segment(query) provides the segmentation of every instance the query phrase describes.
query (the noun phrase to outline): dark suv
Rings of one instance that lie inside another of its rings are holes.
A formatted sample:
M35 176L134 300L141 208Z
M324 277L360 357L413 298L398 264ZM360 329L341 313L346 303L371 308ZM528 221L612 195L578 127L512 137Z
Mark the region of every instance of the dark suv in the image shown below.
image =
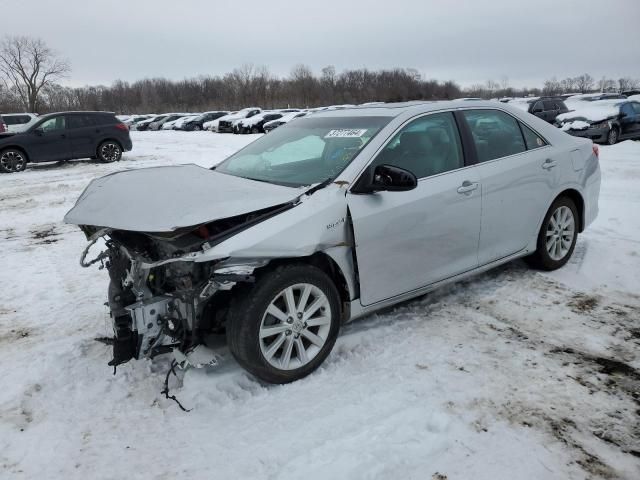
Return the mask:
M128 127L116 118L113 112L61 112L41 116L36 123L24 132L0 134L0 172L6 173L23 171L26 167L27 162L43 162L84 158L97 158L104 162L120 161L123 151L131 151L132 145Z
M526 107L526 111L550 123L553 123L558 115L569 111L562 98L552 97L540 97L538 98L533 98L524 102L519 102L519 105L512 103L512 105Z

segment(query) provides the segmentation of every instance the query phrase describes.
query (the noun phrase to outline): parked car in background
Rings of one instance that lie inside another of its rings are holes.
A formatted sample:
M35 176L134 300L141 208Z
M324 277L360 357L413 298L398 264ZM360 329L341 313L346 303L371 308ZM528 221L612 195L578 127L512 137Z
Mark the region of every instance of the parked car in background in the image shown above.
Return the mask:
M249 118L260 113L261 113L262 109L255 107L249 107L238 111L234 114L230 114L225 116L218 119L216 130L219 133L233 133L233 121L240 120L245 118Z
M28 162L41 162L87 158L97 158L104 162L120 161L123 152L131 150L132 146L128 127L109 112L61 112L40 116L37 121L25 131L0 134L0 171L6 173L24 171Z
M7 131L12 132L16 132L23 131L27 129L37 121L39 115L32 113L11 113L7 114L3 114L3 119L6 126Z
M640 138L640 102L625 100L602 100L590 102L573 111L557 116L556 125L570 135L592 139L592 141L612 145L621 140L628 139Z
M211 121L218 119L230 113L227 111L209 111L189 119L185 119L177 129L188 131L199 131L205 129L204 124Z
M195 113L197 114L193 114L182 117L172 122L172 128L170 129L177 130L183 130L183 126L186 122L194 119L200 116L201 114L199 113Z
M136 131L144 131L148 130L150 125L153 123L159 122L168 117L168 114L164 114L160 115L157 115L152 117L148 119L137 122L134 126Z
M274 111L264 111L249 118L239 120L233 133L246 134L251 133L253 134L264 133L264 129L263 127L266 122L282 118L285 113Z
M597 217L600 185L598 150L591 141L571 137L540 119L505 104L485 101L399 104L317 113L259 138L210 170L194 165L170 166L123 171L93 181L65 217L65 222L78 225L92 243L105 236L110 284L108 299L114 331L112 366L173 351L182 361L201 366L216 354L206 345L212 331L225 331L229 349L240 365L265 382L286 383L300 379L317 369L331 352L343 323L524 256L532 266L546 270L560 269L573 255L578 235ZM163 195L140 195L140 185Z
M264 132L267 133L287 123L288 123L297 118L301 118L309 115L309 112L291 112L293 113L288 113L284 115L280 118L275 120L269 121L264 123L263 128Z
M559 114L568 112L568 109L562 98L556 97L534 97L528 98L520 98L512 99L507 103L528 112L550 123L554 123L555 119Z
M609 100L624 99L627 97L620 94L614 93L591 93L587 94L581 94L573 95L565 99L565 103L569 110L575 110L582 107L591 102L594 102L602 100Z
M132 129L133 126L139 122L155 117L155 115L132 115L127 119L122 122L126 124L127 125Z
M171 113L173 114L168 114L163 118L159 120L155 120L149 124L148 129L150 131L156 131L161 130L163 125L168 122L171 122L180 118L187 115L186 113Z

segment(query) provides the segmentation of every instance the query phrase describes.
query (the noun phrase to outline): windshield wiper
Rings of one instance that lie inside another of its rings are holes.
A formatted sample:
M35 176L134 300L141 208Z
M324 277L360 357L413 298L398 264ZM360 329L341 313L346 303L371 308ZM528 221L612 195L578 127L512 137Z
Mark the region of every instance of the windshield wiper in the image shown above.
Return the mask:
M332 183L333 179L333 177L328 177L328 178L311 188L304 193L307 195L311 195L317 191L322 189Z

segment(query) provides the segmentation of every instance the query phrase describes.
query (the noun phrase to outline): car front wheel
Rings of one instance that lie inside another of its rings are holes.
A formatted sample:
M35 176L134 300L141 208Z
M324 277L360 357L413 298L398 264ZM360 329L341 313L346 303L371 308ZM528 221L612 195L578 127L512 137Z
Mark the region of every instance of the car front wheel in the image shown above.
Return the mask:
M546 214L538 236L536 252L525 259L534 267L549 271L557 269L565 265L572 255L576 244L578 232L578 213L574 202L569 197L561 197L556 199Z
M340 299L335 285L325 273L316 267L301 264L281 266L258 277L255 283L237 292L232 299L227 318L227 339L230 350L240 365L263 381L281 384L295 381L313 372L327 357L334 346L340 328Z
M26 167L27 161L26 155L19 150L13 149L6 149L1 151L0 152L0 172L5 173L14 173L23 171Z
M619 137L618 130L616 127L612 127L609 131L607 135L607 144L609 145L613 145L617 143Z
M118 143L114 141L109 140L102 143L98 148L98 157L102 162L109 163L120 160L122 156L122 148Z

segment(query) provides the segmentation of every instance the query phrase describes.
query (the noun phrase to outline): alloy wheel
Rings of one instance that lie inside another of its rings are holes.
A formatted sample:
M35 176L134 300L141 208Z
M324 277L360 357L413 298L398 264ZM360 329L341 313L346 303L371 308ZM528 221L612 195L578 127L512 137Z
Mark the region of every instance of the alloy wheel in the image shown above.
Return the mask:
M546 248L549 255L553 260L558 261L563 259L571 249L574 240L575 230L575 220L572 210L566 206L560 206L551 216L547 225L546 238Z
M19 172L25 169L26 164L26 160L24 156L18 151L14 150L9 150L2 153L0 157L0 165L4 171L12 173Z
M268 306L260 324L259 334L260 350L266 361L272 366L281 370L291 370L299 368L309 363L320 351L327 341L331 329L332 319L330 304L327 296L316 286L306 283L301 283L287 287L276 295Z
M120 146L113 142L108 142L103 144L100 150L101 156L104 161L111 162L116 161L120 158L121 152Z
M616 128L611 128L609 132L607 137L607 141L609 145L613 145L618 142L617 141L618 137L618 132Z

